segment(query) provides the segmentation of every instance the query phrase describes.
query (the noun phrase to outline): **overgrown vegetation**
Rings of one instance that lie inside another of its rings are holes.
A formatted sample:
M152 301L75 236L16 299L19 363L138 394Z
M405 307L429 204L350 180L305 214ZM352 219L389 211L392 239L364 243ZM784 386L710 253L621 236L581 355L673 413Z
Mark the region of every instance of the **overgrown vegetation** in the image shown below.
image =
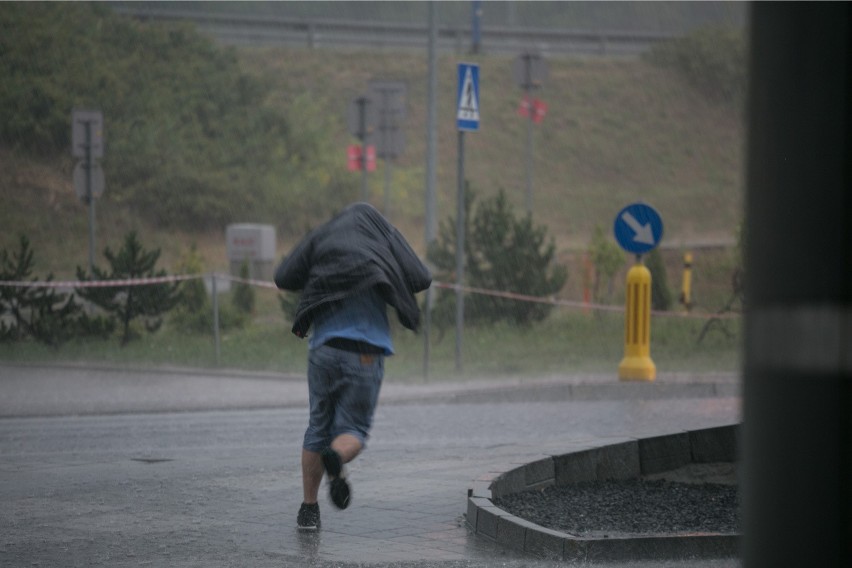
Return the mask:
M306 213L327 210L323 198L331 192L345 192L350 188L342 164L330 162L322 113L304 100L295 100L287 110L267 104L272 91L261 78L250 76L240 68L234 49L222 49L187 25L169 24L148 25L113 15L107 7L94 3L4 3L0 17L0 145L39 155L69 154L70 115L73 108L97 108L103 111L106 149L103 163L111 197L159 226L198 229L217 227L245 216L268 222L278 222L295 209ZM301 127L313 120L314 129Z

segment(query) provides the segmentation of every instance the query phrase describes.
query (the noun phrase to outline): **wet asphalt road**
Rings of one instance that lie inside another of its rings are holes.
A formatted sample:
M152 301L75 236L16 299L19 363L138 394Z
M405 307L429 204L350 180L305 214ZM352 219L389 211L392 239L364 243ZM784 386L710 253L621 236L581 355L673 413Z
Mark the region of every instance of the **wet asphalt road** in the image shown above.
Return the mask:
M466 491L474 478L506 463L521 463L580 441L606 441L739 422L740 406L738 396L659 397L589 400L536 400L534 394L508 396L502 388L477 393L477 403L451 402L442 398L449 386L390 388L388 399L381 401L368 450L352 464L353 504L347 511L335 511L323 494L321 499L323 530L317 535L300 535L295 529L295 517L301 497L299 450L307 414L300 396L302 382L261 378L249 381L216 377L160 376L150 388L133 385L133 374L113 379L80 369L78 374L47 369L19 371L41 375L73 393L68 400L103 399L100 408L65 416L57 392L21 392L15 369L1 366L0 431L0 566L408 566L412 567L547 566L561 565L518 556L470 534L463 524ZM631 566L740 566L737 559L695 562L637 563ZM163 412L127 410L127 392L151 403L162 397ZM227 408L227 391L238 401L275 399L273 407ZM174 400L208 400L214 411L199 405L175 411ZM3 403L16 400L17 417Z

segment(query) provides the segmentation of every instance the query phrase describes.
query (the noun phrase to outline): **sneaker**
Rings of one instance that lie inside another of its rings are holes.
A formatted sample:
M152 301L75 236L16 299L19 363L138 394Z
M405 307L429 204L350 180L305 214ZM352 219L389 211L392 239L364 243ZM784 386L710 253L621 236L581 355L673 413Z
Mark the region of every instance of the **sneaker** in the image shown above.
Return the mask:
M297 518L297 530L312 531L319 529L321 524L319 506L317 503L311 504L302 503Z
M342 462L338 453L330 448L326 448L321 454L323 464L326 472L329 478L330 496L332 502L338 509L346 509L350 503L351 491L349 484L345 478Z

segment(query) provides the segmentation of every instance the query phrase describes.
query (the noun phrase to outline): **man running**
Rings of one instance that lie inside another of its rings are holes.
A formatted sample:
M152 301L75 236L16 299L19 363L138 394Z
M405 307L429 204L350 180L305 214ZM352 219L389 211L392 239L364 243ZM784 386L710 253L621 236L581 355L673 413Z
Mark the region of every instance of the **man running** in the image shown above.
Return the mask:
M310 417L302 448L303 501L296 519L299 530L317 530L320 526L318 493L323 474L328 476L330 499L337 508L344 509L350 504L351 488L346 478L344 465L353 460L364 448L371 426L384 372L384 357L394 353L385 306L395 307L400 322L404 327L417 331L420 313L414 294L430 287L431 275L400 233L371 205L357 202L304 237L278 267L274 279L279 289L302 292L291 332L303 339L312 327L309 339L308 373Z

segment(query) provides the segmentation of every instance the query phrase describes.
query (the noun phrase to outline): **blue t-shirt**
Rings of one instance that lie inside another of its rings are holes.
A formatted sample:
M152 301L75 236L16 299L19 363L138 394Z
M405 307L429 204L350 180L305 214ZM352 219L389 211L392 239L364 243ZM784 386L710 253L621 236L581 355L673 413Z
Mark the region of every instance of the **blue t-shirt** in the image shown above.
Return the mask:
M313 333L309 339L309 349L316 349L332 338L342 338L365 342L377 347L384 349L386 356L394 353L390 333L386 304L375 288L372 288L350 296L327 309L319 310L313 321Z

